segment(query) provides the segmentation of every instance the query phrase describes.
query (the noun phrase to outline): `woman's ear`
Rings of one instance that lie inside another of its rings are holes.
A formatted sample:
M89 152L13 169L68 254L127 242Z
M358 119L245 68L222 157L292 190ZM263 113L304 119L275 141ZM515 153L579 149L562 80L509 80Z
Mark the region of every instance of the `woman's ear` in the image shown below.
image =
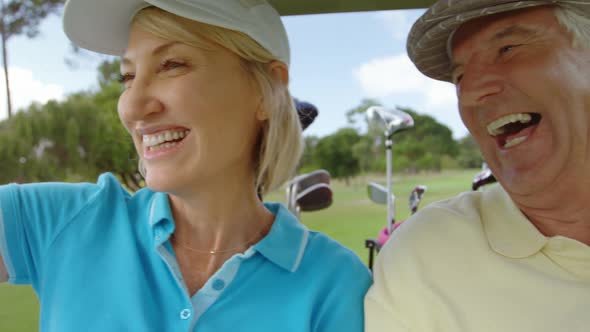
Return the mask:
M288 85L289 83L289 70L286 64L280 61L274 61L270 62L269 66L269 70L273 78L282 82L283 84Z
M282 83L286 86L288 86L289 80L289 70L286 64L280 61L275 60L269 63L267 68L270 74L273 79ZM269 115L264 108L262 104L262 99L256 112L256 116L257 120L261 121L265 121L269 119Z
M256 119L259 121L265 121L269 119L269 115L265 110L263 106L262 100L261 100L258 107L256 111Z

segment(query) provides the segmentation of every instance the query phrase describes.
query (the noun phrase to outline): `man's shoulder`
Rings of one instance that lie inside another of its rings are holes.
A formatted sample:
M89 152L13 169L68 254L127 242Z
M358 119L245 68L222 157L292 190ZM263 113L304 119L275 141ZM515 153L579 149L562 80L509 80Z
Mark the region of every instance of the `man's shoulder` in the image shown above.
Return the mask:
M495 211L499 215L512 204L508 195L500 185L494 185L483 191L473 191L461 193L451 198L432 203L419 211L414 215L408 219L408 223L428 224L420 227L442 227L447 228L448 226L467 227L475 226L481 223L482 218L488 217L491 211Z
M426 231L429 233L436 230L447 231L452 228L474 227L478 225L481 218L481 212L483 192L464 192L454 197L429 204L410 217L406 221L399 229L401 234L407 228L411 228L413 233Z
M424 253L441 253L450 254L456 250L460 251L471 245L485 241L485 226L484 219L492 217L500 217L505 209L509 199L507 195L500 186L494 186L482 192L465 192L451 198L433 203L423 208L417 213L406 220L394 233L386 245L385 250L400 250L405 252Z

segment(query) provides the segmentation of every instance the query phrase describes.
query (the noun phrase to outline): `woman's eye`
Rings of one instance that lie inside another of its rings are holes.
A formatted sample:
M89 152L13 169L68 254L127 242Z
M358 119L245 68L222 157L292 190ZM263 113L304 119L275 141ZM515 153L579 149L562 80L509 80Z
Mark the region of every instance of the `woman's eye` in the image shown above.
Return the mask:
M163 70L170 70L178 68L186 66L185 65L185 64L181 62L171 60L167 60L163 62L162 61L161 68Z
M119 83L124 84L133 79L134 77L134 75L129 73L124 73L126 74L120 74L118 80Z

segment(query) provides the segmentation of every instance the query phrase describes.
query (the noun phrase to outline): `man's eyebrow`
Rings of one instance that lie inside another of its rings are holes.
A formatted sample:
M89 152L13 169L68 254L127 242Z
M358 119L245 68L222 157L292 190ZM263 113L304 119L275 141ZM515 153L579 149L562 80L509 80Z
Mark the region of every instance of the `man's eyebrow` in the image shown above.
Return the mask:
M520 25L512 25L501 30L493 35L489 40L491 42L497 41L511 36L518 36L531 37L537 35L538 31L534 29Z
M520 36L529 38L535 36L539 34L538 30L523 26L524 25L512 25L505 28L499 31L492 36L487 40L487 43L490 43L498 41L508 37L515 36ZM450 67L449 73L453 74L464 65L460 63L453 62Z
M182 43L175 41L174 41L160 45L152 50L151 55L154 56L163 53L172 47ZM132 64L132 60L123 56L121 59L121 65L128 65Z

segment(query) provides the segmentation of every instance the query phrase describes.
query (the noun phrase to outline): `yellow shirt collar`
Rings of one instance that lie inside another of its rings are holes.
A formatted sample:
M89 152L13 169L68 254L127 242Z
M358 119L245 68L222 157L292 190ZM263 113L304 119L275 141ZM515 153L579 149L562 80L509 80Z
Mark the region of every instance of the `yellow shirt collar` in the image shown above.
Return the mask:
M496 253L512 258L523 258L531 256L537 253L547 244L548 240L526 217L515 204L504 189L498 184L490 187L482 193L482 196L480 209L485 233L491 247Z

